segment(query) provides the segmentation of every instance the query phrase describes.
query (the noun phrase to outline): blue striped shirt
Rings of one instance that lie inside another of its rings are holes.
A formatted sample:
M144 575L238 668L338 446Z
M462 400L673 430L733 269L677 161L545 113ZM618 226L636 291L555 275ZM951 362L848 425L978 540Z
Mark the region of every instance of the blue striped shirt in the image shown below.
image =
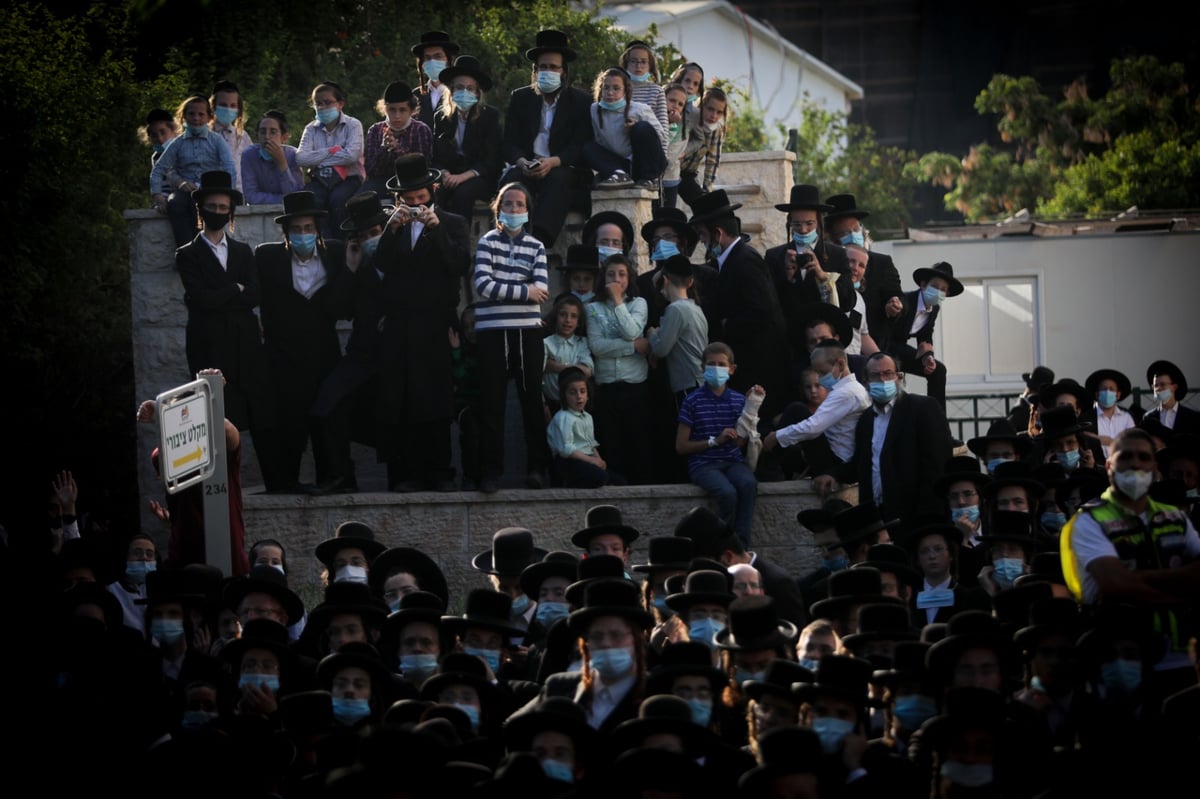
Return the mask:
M529 300L529 291L535 286L549 291L547 260L544 245L538 239L522 231L513 240L503 229L493 229L481 237L477 245L473 281L477 298L476 330L537 328L542 324L540 304Z
M718 436L727 428L735 428L745 403L745 396L727 386L720 396L715 395L708 386L704 385L689 394L681 405L677 421L691 428L689 441L705 441L711 436ZM744 462L744 454L733 440L716 447L687 456L689 473L705 463L728 461Z
M186 132L172 139L155 163L150 175L149 186L151 195L160 193L165 182L175 189L185 180L199 187L201 174L208 171L226 171L234 182L236 173L231 151L226 143L220 136L206 128L198 136Z

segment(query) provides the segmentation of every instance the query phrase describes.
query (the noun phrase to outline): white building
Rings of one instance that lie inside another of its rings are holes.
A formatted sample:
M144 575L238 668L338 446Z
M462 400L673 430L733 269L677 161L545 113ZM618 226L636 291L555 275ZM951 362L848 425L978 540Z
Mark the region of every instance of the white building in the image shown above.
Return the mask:
M617 3L602 5L601 13L635 38L645 35L652 23L657 29L657 42L672 42L687 61L695 61L704 67L706 79L719 77L741 87L762 110L768 136L775 138L778 126L795 127L805 95L814 103L831 111L849 112L851 102L864 97L861 87L781 36L768 23L746 15L736 6L724 0L682 0L677 2Z

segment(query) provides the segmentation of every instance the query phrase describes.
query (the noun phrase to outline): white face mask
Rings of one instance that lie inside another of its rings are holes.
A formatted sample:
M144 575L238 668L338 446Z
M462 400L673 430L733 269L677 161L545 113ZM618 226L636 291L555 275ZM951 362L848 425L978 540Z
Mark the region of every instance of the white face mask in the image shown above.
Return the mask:
M335 582L351 582L363 584L368 584L366 567L347 565L339 569L336 573Z
M1135 501L1140 500L1148 491L1154 479L1153 473L1141 470L1128 470L1113 473L1113 480L1115 488L1129 498Z

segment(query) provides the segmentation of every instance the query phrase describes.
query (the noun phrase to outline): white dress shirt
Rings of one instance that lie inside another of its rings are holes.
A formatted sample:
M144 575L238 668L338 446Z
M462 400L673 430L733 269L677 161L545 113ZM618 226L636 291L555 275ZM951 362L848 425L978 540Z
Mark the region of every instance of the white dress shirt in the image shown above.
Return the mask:
M872 453L871 457L872 469L872 495L877 506L883 506L883 491L880 468L881 452L884 445L896 400L895 398L882 407L875 405L875 416L873 422Z
M223 270L227 270L228 250L228 246L227 237L223 230L220 240L215 244L205 235L201 236L202 240L209 246L219 262Z
M293 251L292 265L293 288L298 293L310 300L320 288L327 283L327 275L318 251L314 249L312 255L306 260L301 260Z
M599 680L593 683L593 698L588 714L588 723L594 729L598 729L634 686L637 674L634 673L608 686Z
M849 462L855 451L855 429L859 416L871 403L867 391L851 372L840 379L811 416L797 423L776 431L776 437L781 447L789 447L801 442L813 439L822 434L828 439L832 452L844 463Z

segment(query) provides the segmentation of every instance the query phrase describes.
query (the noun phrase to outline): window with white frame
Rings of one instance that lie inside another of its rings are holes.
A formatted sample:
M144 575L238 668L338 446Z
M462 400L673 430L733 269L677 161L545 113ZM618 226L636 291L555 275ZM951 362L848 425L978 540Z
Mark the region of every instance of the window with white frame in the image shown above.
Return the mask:
M941 339L940 359L946 364L949 384L1005 383L1020 382L1020 376L1038 362L1039 346L1038 336L1037 277L998 277L963 280L964 292L944 305L937 321Z

